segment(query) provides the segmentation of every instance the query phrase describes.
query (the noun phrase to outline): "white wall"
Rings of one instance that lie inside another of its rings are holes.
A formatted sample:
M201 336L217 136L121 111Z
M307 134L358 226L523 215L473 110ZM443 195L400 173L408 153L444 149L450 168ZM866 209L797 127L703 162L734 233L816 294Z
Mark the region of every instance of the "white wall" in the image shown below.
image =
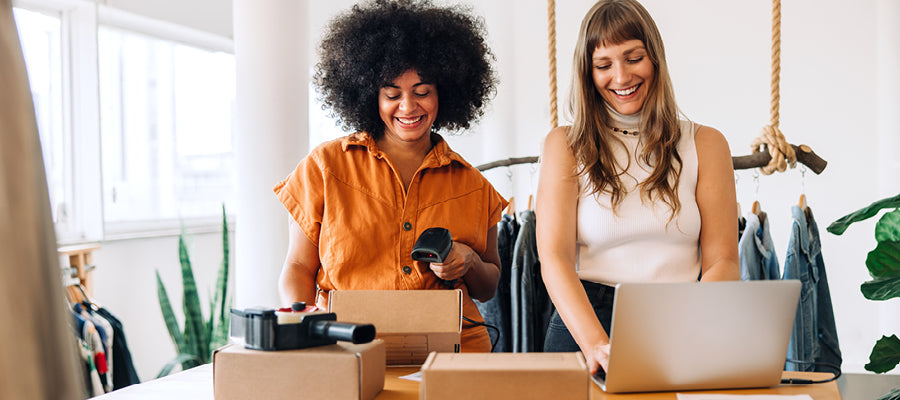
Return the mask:
M790 206L796 203L802 187L818 220L846 372L862 372L873 343L883 334L892 334L899 314L897 300L883 305L865 300L857 289L868 277L864 264L866 253L874 247L874 220L854 225L840 238L823 230L830 222L881 197L877 182L898 182L897 170L878 171L878 157L892 157L899 148L879 152L876 88L891 76L879 75L878 60L896 59L900 47L877 45L877 35L898 30L885 29L884 24L900 24L898 19L877 18L890 1L863 0L848 8L844 0L799 0L783 3L782 19L781 129L791 143L808 145L830 163L821 176L808 171L803 180L798 170L759 178L758 192L751 171L738 171L737 192L745 213L756 199L769 214L775 247L783 263L790 230ZM693 120L715 127L725 134L735 155L749 154L749 143L769 121L769 102L771 15L769 2L698 0L643 0L660 27L666 45L669 64L681 108ZM512 156L537 155L549 125L547 75L546 2L541 0L481 1L467 0L487 21L490 43L497 56L497 68L502 83L485 119L465 136L448 139L452 146L475 165ZM142 378L149 378L171 354L171 345L159 315L152 275L154 268L168 268L163 277L172 288L178 284L176 242L172 237L150 240L106 243L97 257L97 298L122 317ZM219 33L229 34L231 1L198 0L173 2L111 1L107 3ZM569 83L572 52L580 19L593 2L589 0L570 0L557 2L558 63L560 110L564 109ZM537 182L535 169L528 165L490 170L486 174L503 194L515 196L521 210ZM216 234L195 236L193 253L201 275L199 287L210 287L220 256ZM353 3L348 0L309 3L310 61L323 23L335 13ZM270 249L280 255L284 249ZM273 185L281 176L272 176Z

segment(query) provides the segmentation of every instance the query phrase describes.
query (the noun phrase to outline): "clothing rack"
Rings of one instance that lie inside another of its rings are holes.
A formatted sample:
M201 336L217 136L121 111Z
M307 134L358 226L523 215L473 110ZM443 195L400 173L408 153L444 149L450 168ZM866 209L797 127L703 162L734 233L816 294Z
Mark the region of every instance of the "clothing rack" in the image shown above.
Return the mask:
M93 296L93 276L92 272L96 267L93 263L92 252L100 248L100 244L85 244L81 245L66 246L58 248L59 255L68 257L68 266L61 266L65 280L67 286L80 284L87 296Z
M791 145L796 154L798 162L806 166L815 173L819 174L824 170L827 165L827 161L818 156L808 145L795 145ZM748 155L732 157L734 170L750 169L766 166L771 160L771 156L766 150ZM499 167L510 166L520 164L539 163L539 156L529 156L527 157L515 157L504 159L482 164L476 167L479 171L484 171Z

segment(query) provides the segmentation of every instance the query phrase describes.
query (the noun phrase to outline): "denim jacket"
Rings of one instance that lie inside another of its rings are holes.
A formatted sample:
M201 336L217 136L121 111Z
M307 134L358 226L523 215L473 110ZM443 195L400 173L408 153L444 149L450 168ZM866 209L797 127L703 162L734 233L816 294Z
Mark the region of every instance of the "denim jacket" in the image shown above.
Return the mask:
M739 257L742 280L757 280L780 279L779 263L770 234L768 218L764 218L762 225L758 216L751 212L746 215L746 225L739 241Z
M783 279L799 279L802 284L801 294L787 355L788 359L826 363L841 367L842 359L835 324L832 305L822 253L818 229L811 210L808 208L808 217L800 207L795 205L792 209L792 232L785 262ZM803 371L834 372L829 368L805 364L797 364L788 362L785 370Z

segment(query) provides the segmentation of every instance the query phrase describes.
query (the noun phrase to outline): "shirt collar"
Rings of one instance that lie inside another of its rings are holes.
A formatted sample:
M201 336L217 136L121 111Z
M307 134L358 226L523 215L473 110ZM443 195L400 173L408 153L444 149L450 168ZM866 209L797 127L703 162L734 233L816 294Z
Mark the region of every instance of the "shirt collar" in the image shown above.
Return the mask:
M439 168L450 164L455 161L465 166L471 166L459 154L452 150L442 136L436 133L432 133L431 138L434 143L433 147L423 162L422 168ZM346 152L353 148L361 147L366 148L371 155L380 158L384 158L384 153L377 145L373 137L368 132L358 132L345 136L342 140L342 149Z

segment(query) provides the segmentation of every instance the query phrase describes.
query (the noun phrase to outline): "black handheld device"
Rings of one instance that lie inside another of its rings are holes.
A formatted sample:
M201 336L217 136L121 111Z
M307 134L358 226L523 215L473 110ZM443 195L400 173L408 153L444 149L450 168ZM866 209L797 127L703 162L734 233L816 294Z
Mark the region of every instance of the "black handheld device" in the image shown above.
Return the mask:
M442 263L446 258L449 253L452 246L452 234L445 228L439 227L427 228L419 237L414 244L411 256L414 260L432 263Z
M414 245L411 254L411 258L415 260L431 263L443 263L449 253L453 243L451 233L446 228L438 227L433 227L427 229L419 236ZM446 286L451 288L455 287L456 279L450 281L442 280Z
M291 308L278 309L260 308L252 308L241 310L232 308L230 320L231 326L231 337L242 340L246 348L258 350L283 350L298 349L333 344L338 340L351 342L357 344L370 342L375 338L376 332L374 325L337 322L336 314L326 312L315 307L306 307L305 303L293 303Z

